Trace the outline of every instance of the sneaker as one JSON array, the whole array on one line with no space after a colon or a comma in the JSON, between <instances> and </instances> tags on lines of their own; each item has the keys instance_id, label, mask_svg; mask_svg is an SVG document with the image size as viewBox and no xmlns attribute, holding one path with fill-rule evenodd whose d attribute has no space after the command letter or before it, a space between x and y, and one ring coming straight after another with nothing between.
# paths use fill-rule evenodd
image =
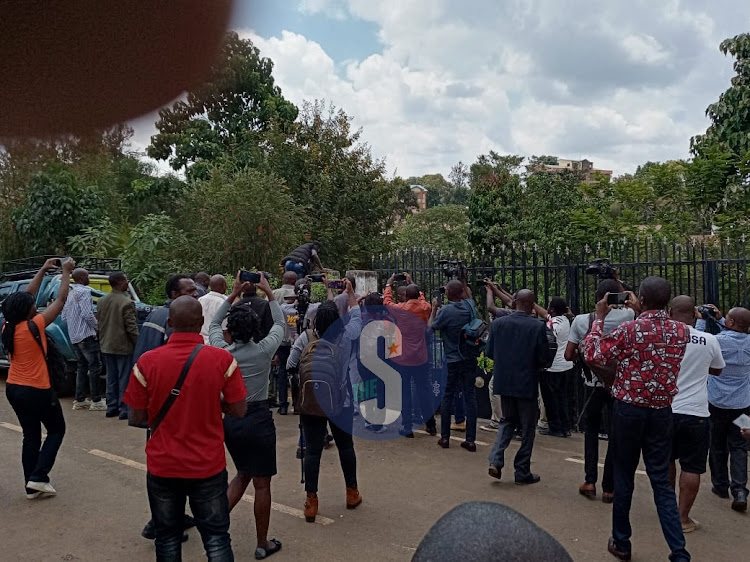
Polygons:
<instances>
[{"instance_id":1,"label":"sneaker","mask_svg":"<svg viewBox=\"0 0 750 562\"><path fill-rule=\"evenodd\" d=\"M463 421L465 422L451 424L450 429L453 431L465 432L466 430L466 421Z\"/></svg>"},{"instance_id":2,"label":"sneaker","mask_svg":"<svg viewBox=\"0 0 750 562\"><path fill-rule=\"evenodd\" d=\"M26 489L38 492L44 495L55 495L58 493L56 491L49 482L37 482L29 481L26 485Z\"/></svg>"},{"instance_id":3,"label":"sneaker","mask_svg":"<svg viewBox=\"0 0 750 562\"><path fill-rule=\"evenodd\" d=\"M489 424L481 426L480 427L481 430L489 432L497 432L499 428L499 424L492 422L489 423Z\"/></svg>"},{"instance_id":4,"label":"sneaker","mask_svg":"<svg viewBox=\"0 0 750 562\"><path fill-rule=\"evenodd\" d=\"M75 410L86 410L90 409L91 403L87 398L86 400L79 402L80 401L75 401L74 400L72 409Z\"/></svg>"},{"instance_id":5,"label":"sneaker","mask_svg":"<svg viewBox=\"0 0 750 562\"><path fill-rule=\"evenodd\" d=\"M42 492L38 492L28 493L27 491L26 495L26 499L28 500L32 500L40 498L42 496Z\"/></svg>"},{"instance_id":6,"label":"sneaker","mask_svg":"<svg viewBox=\"0 0 750 562\"><path fill-rule=\"evenodd\" d=\"M91 403L90 407L89 408L90 411L106 411L107 409L106 402L103 400L99 400L99 401Z\"/></svg>"}]
</instances>

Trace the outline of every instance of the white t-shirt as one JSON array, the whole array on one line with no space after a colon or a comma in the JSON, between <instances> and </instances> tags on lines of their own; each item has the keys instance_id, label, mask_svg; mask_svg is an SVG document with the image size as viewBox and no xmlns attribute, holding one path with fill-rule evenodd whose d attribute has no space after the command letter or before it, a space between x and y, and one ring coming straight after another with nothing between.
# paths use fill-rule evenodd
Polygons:
<instances>
[{"instance_id":1,"label":"white t-shirt","mask_svg":"<svg viewBox=\"0 0 750 562\"><path fill-rule=\"evenodd\" d=\"M225 302L227 297L217 292L211 291L198 299L203 311L204 324L200 332L204 339L205 344L209 346L209 327L215 316L218 311ZM227 323L226 319L222 323L222 329L227 330Z\"/></svg>"},{"instance_id":2,"label":"white t-shirt","mask_svg":"<svg viewBox=\"0 0 750 562\"><path fill-rule=\"evenodd\" d=\"M548 327L553 330L557 340L557 351L552 366L546 371L551 372L564 372L572 369L574 365L572 361L566 361L564 357L571 328L569 320L564 316L558 316L556 317L549 317L547 323Z\"/></svg>"},{"instance_id":3,"label":"white t-shirt","mask_svg":"<svg viewBox=\"0 0 750 562\"><path fill-rule=\"evenodd\" d=\"M707 381L709 374L709 369L722 369L726 366L722 354L719 342L713 335L699 331L690 326L691 339L686 348L677 380L678 393L673 400L672 407L673 413L696 416L705 418L709 417Z\"/></svg>"}]
</instances>

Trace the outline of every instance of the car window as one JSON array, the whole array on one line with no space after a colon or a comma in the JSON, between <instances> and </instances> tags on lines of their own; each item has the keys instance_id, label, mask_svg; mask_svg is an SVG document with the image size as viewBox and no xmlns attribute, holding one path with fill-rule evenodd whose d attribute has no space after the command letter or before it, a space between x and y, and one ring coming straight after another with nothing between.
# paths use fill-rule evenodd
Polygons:
<instances>
[{"instance_id":1,"label":"car window","mask_svg":"<svg viewBox=\"0 0 750 562\"><path fill-rule=\"evenodd\" d=\"M4 300L7 296L13 292L13 283L2 283L4 284L0 284L0 301Z\"/></svg>"}]
</instances>

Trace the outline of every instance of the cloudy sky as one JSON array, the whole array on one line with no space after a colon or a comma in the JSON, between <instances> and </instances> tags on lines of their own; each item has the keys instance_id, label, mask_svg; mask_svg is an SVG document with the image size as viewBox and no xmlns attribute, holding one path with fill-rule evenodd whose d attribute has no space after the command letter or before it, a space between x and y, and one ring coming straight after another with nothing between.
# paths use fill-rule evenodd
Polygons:
<instances>
[{"instance_id":1,"label":"cloudy sky","mask_svg":"<svg viewBox=\"0 0 750 562\"><path fill-rule=\"evenodd\" d=\"M307 99L324 99L344 109L363 130L363 139L371 145L374 156L385 158L389 172L405 176L448 171L459 159L471 164L480 153L550 154L565 158L594 160L595 166L626 174L645 161L688 157L689 137L706 130L705 107L727 88L733 73L731 60L720 53L717 46L725 38L750 30L750 2L735 0L611 0L471 0L238 0L232 28L250 39L275 63L274 75L286 98L298 104ZM151 117L137 121L135 147L144 146L153 130Z\"/></svg>"}]
</instances>

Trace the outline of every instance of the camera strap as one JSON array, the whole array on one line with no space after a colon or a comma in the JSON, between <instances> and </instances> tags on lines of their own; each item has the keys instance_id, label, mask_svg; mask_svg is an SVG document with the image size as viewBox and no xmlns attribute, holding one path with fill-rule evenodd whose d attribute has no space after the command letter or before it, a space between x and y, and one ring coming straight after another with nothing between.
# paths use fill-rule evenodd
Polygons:
<instances>
[{"instance_id":1,"label":"camera strap","mask_svg":"<svg viewBox=\"0 0 750 562\"><path fill-rule=\"evenodd\" d=\"M195 359L200 351L204 346L204 344L198 344L193 350L183 367L181 372L173 388L154 419L150 427L150 435L153 436L179 395L188 373Z\"/></svg>"}]
</instances>

